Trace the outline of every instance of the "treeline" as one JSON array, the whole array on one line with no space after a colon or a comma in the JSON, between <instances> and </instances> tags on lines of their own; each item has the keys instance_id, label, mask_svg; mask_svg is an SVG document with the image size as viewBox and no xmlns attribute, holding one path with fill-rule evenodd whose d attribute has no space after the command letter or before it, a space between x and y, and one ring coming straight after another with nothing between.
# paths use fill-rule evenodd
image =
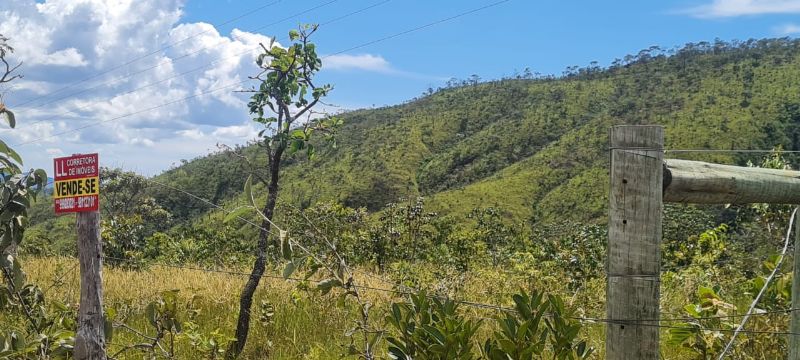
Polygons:
<instances>
[{"instance_id":1,"label":"treeline","mask_svg":"<svg viewBox=\"0 0 800 360\"><path fill-rule=\"evenodd\" d=\"M314 160L294 156L286 159L282 200L303 209L323 200L376 212L400 198L427 197L430 207L440 213L464 218L483 203L503 203L508 219L553 222L563 216L575 221L602 222L605 216L607 127L617 124L664 124L669 148L771 148L777 145L793 150L800 149L800 67L797 60L799 41L787 39L766 39L737 42L699 42L675 49L650 48L614 61L610 66L569 67L562 76L550 77L527 71L487 83L476 77L452 81L439 89L432 89L424 96L401 105L342 113L345 125L337 135L336 148L320 143ZM187 162L160 175L154 179L219 203L242 203L240 191L247 174L265 171L250 165L263 163L256 144L228 149ZM189 221L210 210L208 205L167 188L153 188L153 198L172 213L177 222ZM738 154L703 154L692 158L718 162L743 164L755 158Z\"/></svg>"}]
</instances>

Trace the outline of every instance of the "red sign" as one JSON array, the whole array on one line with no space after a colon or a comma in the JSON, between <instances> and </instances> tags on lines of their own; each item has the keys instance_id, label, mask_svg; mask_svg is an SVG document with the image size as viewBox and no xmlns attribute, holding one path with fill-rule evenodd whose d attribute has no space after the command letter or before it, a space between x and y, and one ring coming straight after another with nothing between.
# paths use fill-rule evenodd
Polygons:
<instances>
[{"instance_id":1,"label":"red sign","mask_svg":"<svg viewBox=\"0 0 800 360\"><path fill-rule=\"evenodd\" d=\"M54 159L54 194L53 192L55 210L56 214L75 212L95 211L99 210L99 167L98 154L82 154Z\"/></svg>"}]
</instances>

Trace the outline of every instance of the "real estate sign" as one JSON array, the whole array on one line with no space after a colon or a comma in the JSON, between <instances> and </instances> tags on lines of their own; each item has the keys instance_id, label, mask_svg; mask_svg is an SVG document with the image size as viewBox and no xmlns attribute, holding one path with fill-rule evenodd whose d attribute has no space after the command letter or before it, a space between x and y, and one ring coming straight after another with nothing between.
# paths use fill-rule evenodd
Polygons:
<instances>
[{"instance_id":1,"label":"real estate sign","mask_svg":"<svg viewBox=\"0 0 800 360\"><path fill-rule=\"evenodd\" d=\"M55 212L60 213L95 211L99 209L99 167L98 154L82 154L54 159L54 192L53 192Z\"/></svg>"}]
</instances>

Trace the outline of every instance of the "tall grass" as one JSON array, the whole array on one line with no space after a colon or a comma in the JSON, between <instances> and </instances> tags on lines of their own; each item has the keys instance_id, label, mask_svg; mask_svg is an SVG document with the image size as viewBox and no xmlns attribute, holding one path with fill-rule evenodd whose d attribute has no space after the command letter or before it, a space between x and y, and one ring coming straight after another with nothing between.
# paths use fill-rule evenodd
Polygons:
<instances>
[{"instance_id":1,"label":"tall grass","mask_svg":"<svg viewBox=\"0 0 800 360\"><path fill-rule=\"evenodd\" d=\"M297 283L277 278L263 278L255 297L253 312L254 323L243 359L340 359L350 343L346 333L353 328L357 314L355 305L337 305L337 294L321 295L315 292L302 290ZM137 271L106 267L103 271L105 307L117 310L117 320L147 335L153 335L153 330L143 316L147 304L157 299L162 291L177 290L181 306L193 303L198 312L193 320L205 334L217 330L226 335L232 336L238 309L238 295L247 276L179 268L153 266L145 270ZM417 284L460 300L505 306L511 305L510 296L519 290L534 288L561 295L579 316L604 318L605 279L601 277L587 282L578 290L570 291L556 271L541 270L516 272L492 268L474 270L464 274L441 274L429 266L419 265L415 270L415 281L396 276L392 281ZM690 302L698 286L724 282L730 301L742 306L748 302L744 277L726 276L696 270L662 277L662 316L683 317L683 306ZM79 279L77 261L72 258L24 258L24 266L30 282L38 284L46 291L46 297L76 307L79 299ZM391 301L402 301L402 295L395 292L369 290L365 292L373 305L372 318L378 326L383 324L383 312ZM581 333L596 350L596 358L604 357L605 322L586 322ZM115 353L127 344L144 342L143 338L125 328L117 328L109 347L109 353ZM666 359L682 359L690 356L686 349L666 345L667 329L662 330L662 356ZM175 342L175 352L179 359L203 358L185 338ZM376 275L361 275L357 280L358 284L374 288L391 289L390 282ZM498 314L496 310L462 305L462 309L467 316L490 320ZM258 322L261 301L274 305L274 315L268 324ZM478 335L476 347L494 331L493 323L487 320ZM127 350L119 359L140 359L145 355L138 350ZM788 325L786 318L775 318L781 326ZM0 323L11 320L0 317Z\"/></svg>"}]
</instances>

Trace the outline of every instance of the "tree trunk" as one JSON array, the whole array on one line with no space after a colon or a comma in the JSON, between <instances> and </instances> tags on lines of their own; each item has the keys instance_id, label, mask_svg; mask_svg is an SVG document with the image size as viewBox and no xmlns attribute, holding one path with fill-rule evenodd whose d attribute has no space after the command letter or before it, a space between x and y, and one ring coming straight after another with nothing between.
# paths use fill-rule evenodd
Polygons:
<instances>
[{"instance_id":1,"label":"tree trunk","mask_svg":"<svg viewBox=\"0 0 800 360\"><path fill-rule=\"evenodd\" d=\"M102 283L102 243L100 238L99 211L77 212L78 252L81 279L80 294L80 302L78 320L78 327L75 338L74 358L81 360L106 360L102 298L103 294Z\"/></svg>"},{"instance_id":2,"label":"tree trunk","mask_svg":"<svg viewBox=\"0 0 800 360\"><path fill-rule=\"evenodd\" d=\"M263 214L269 221L265 219L261 224L257 249L257 256L250 276L243 289L240 299L240 306L235 335L236 340L232 345L227 356L228 360L238 357L244 349L248 338L251 316L251 311L254 294L265 271L268 246L268 241L271 230L271 221L273 217L277 199L280 161L283 150L283 148L278 148L270 163L270 182L268 186L268 197L265 205L263 209Z\"/></svg>"},{"instance_id":3,"label":"tree trunk","mask_svg":"<svg viewBox=\"0 0 800 360\"><path fill-rule=\"evenodd\" d=\"M17 256L18 248L18 244L13 239L10 244L4 249L3 250L3 254L1 255L11 255L15 257Z\"/></svg>"}]
</instances>

